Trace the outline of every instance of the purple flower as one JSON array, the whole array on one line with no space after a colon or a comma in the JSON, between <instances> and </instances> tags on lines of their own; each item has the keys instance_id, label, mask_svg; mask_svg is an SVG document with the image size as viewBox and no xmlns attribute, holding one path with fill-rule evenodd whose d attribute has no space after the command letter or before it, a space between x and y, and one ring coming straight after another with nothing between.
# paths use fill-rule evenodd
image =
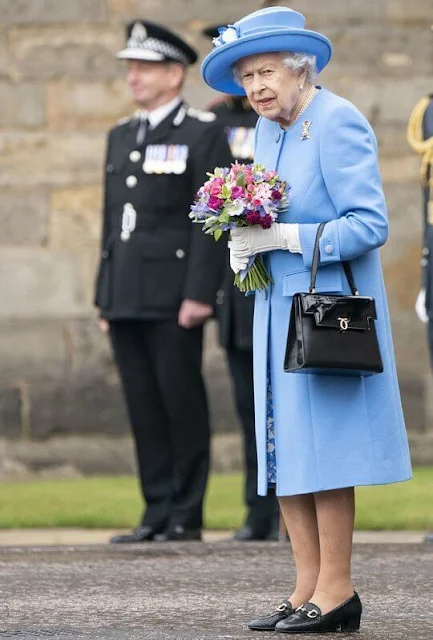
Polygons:
<instances>
[{"instance_id":1,"label":"purple flower","mask_svg":"<svg viewBox=\"0 0 433 640\"><path fill-rule=\"evenodd\" d=\"M213 210L216 211L224 204L224 200L221 199L214 196L211 196L208 201L208 207Z\"/></svg>"},{"instance_id":2,"label":"purple flower","mask_svg":"<svg viewBox=\"0 0 433 640\"><path fill-rule=\"evenodd\" d=\"M271 216L269 215L265 215L265 216L261 218L260 224L263 229L267 229L271 227L273 220Z\"/></svg>"},{"instance_id":3,"label":"purple flower","mask_svg":"<svg viewBox=\"0 0 433 640\"><path fill-rule=\"evenodd\" d=\"M243 187L239 186L234 186L236 187L232 187L231 192L231 197L234 199L241 198L243 197L245 193Z\"/></svg>"}]
</instances>

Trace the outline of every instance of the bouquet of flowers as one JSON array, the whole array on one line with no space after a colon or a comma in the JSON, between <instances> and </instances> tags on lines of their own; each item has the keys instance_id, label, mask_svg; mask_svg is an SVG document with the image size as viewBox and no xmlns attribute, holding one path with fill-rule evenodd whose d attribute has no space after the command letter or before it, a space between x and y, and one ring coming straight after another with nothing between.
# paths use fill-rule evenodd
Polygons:
<instances>
[{"instance_id":1,"label":"bouquet of flowers","mask_svg":"<svg viewBox=\"0 0 433 640\"><path fill-rule=\"evenodd\" d=\"M285 181L281 181L277 173L272 170L268 172L263 164L241 164L236 162L229 168L216 168L213 173L208 173L209 178L199 190L189 215L194 222L203 223L203 232L214 235L215 240L219 240L225 231L238 227L258 225L267 230L278 217L279 212L286 208L289 202L288 195L290 189ZM245 292L267 288L272 281L266 269L261 254L251 258L247 269L235 275L234 283L241 291Z\"/></svg>"}]
</instances>

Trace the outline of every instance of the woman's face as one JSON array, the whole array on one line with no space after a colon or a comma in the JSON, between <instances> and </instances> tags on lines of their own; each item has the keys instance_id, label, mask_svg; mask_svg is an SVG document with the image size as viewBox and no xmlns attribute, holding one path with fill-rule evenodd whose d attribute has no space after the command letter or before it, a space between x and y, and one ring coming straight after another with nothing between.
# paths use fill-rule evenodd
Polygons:
<instances>
[{"instance_id":1,"label":"woman's face","mask_svg":"<svg viewBox=\"0 0 433 640\"><path fill-rule=\"evenodd\" d=\"M299 85L304 84L305 74L298 76L291 70L283 65L284 53L267 53L254 55L241 59L237 64L237 69L242 85L253 108L258 114L268 119L276 121L283 125L288 123L292 112L300 96Z\"/></svg>"}]
</instances>

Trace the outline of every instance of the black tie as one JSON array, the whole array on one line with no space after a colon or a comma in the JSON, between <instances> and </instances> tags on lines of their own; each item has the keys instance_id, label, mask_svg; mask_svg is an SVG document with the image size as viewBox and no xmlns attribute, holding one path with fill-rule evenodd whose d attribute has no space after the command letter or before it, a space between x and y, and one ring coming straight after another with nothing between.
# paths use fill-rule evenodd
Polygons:
<instances>
[{"instance_id":1,"label":"black tie","mask_svg":"<svg viewBox=\"0 0 433 640\"><path fill-rule=\"evenodd\" d=\"M148 126L148 121L146 117L145 117L144 114L140 115L140 124L137 133L136 141L139 146L143 144L147 132Z\"/></svg>"}]
</instances>

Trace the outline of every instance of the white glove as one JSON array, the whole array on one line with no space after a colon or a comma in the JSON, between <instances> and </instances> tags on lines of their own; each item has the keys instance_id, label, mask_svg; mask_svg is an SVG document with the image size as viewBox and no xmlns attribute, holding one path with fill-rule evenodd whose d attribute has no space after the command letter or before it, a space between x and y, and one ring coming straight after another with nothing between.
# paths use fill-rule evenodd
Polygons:
<instances>
[{"instance_id":1,"label":"white glove","mask_svg":"<svg viewBox=\"0 0 433 640\"><path fill-rule=\"evenodd\" d=\"M417 297L415 305L415 310L417 314L419 320L424 323L428 323L429 319L426 309L426 289L421 289Z\"/></svg>"},{"instance_id":2,"label":"white glove","mask_svg":"<svg viewBox=\"0 0 433 640\"><path fill-rule=\"evenodd\" d=\"M287 250L294 253L302 253L301 248L299 234L298 224L275 223L268 229L263 229L258 225L246 227L237 227L231 230L231 239L228 245L230 249L230 263L233 271L236 273L246 267L249 258L259 253L280 249Z\"/></svg>"}]
</instances>

